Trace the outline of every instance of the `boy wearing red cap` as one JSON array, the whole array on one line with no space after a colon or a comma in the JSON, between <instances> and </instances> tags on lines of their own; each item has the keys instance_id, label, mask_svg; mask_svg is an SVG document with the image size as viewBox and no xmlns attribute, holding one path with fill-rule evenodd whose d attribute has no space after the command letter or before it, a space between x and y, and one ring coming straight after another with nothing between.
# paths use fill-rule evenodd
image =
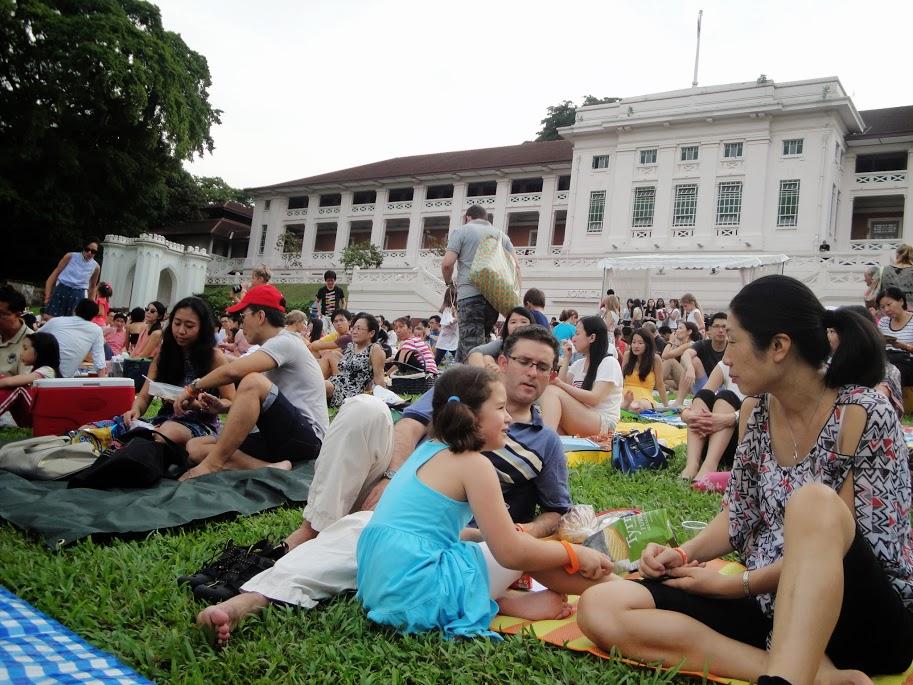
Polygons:
<instances>
[{"instance_id":1,"label":"boy wearing red cap","mask_svg":"<svg viewBox=\"0 0 913 685\"><path fill-rule=\"evenodd\" d=\"M224 411L228 407L205 391L230 383L240 383L220 436L191 439L187 446L190 459L199 464L182 475L182 480L222 470L241 470L270 466L289 469L293 462L316 459L329 424L322 373L317 362L300 337L284 330L285 301L280 291L268 284L252 287L237 304L227 309L229 313L240 315L242 329L247 340L260 346L257 351L215 369L204 377L194 380L175 404L175 414L198 399L203 405Z\"/></svg>"}]
</instances>

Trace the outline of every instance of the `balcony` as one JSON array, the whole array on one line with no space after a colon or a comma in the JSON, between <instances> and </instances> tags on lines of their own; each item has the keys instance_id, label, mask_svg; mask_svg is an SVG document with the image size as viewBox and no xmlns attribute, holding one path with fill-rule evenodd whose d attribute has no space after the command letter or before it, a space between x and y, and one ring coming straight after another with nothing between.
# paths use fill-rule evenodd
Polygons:
<instances>
[{"instance_id":1,"label":"balcony","mask_svg":"<svg viewBox=\"0 0 913 685\"><path fill-rule=\"evenodd\" d=\"M365 204L353 205L351 209L351 214L374 214L376 205L373 203L369 204Z\"/></svg>"},{"instance_id":2,"label":"balcony","mask_svg":"<svg viewBox=\"0 0 913 685\"><path fill-rule=\"evenodd\" d=\"M452 207L453 202L453 198L441 198L437 199L426 199L424 202L424 209L441 209L448 208Z\"/></svg>"},{"instance_id":3,"label":"balcony","mask_svg":"<svg viewBox=\"0 0 913 685\"><path fill-rule=\"evenodd\" d=\"M557 204L565 204L568 202L569 192L568 190L562 190L556 191L554 203Z\"/></svg>"},{"instance_id":4,"label":"balcony","mask_svg":"<svg viewBox=\"0 0 913 685\"><path fill-rule=\"evenodd\" d=\"M312 253L311 260L314 263L323 264L332 262L334 258L335 252L333 251L316 251Z\"/></svg>"},{"instance_id":5,"label":"balcony","mask_svg":"<svg viewBox=\"0 0 913 685\"><path fill-rule=\"evenodd\" d=\"M487 206L494 206L495 202L495 195L488 195L486 196L477 196L467 197L465 201L465 206L468 207L472 205Z\"/></svg>"},{"instance_id":6,"label":"balcony","mask_svg":"<svg viewBox=\"0 0 913 685\"><path fill-rule=\"evenodd\" d=\"M896 250L900 243L900 240L873 240L864 239L860 240L850 240L850 250L856 252L891 252Z\"/></svg>"},{"instance_id":7,"label":"balcony","mask_svg":"<svg viewBox=\"0 0 913 685\"><path fill-rule=\"evenodd\" d=\"M306 216L308 212L308 208L298 208L294 209L289 209L285 212L287 217L302 217Z\"/></svg>"},{"instance_id":8,"label":"balcony","mask_svg":"<svg viewBox=\"0 0 913 685\"><path fill-rule=\"evenodd\" d=\"M889 189L904 188L907 186L907 170L896 170L892 171L883 171L855 173L855 188Z\"/></svg>"},{"instance_id":9,"label":"balcony","mask_svg":"<svg viewBox=\"0 0 913 685\"><path fill-rule=\"evenodd\" d=\"M524 193L512 194L508 196L508 205L520 205L537 204L541 203L542 197L542 192L538 193Z\"/></svg>"},{"instance_id":10,"label":"balcony","mask_svg":"<svg viewBox=\"0 0 913 685\"><path fill-rule=\"evenodd\" d=\"M317 214L322 217L329 216L338 216L340 213L340 206L335 206L319 207Z\"/></svg>"},{"instance_id":11,"label":"balcony","mask_svg":"<svg viewBox=\"0 0 913 685\"><path fill-rule=\"evenodd\" d=\"M386 206L386 210L392 212L399 212L408 211L412 209L413 205L413 201L409 200L407 201L402 201L388 202Z\"/></svg>"}]
</instances>

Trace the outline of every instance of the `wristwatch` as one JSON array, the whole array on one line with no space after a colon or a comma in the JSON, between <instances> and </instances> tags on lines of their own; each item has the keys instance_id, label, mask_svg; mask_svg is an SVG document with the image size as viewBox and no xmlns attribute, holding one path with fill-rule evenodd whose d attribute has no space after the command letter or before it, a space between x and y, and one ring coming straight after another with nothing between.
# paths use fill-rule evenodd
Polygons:
<instances>
[{"instance_id":1,"label":"wristwatch","mask_svg":"<svg viewBox=\"0 0 913 685\"><path fill-rule=\"evenodd\" d=\"M190 383L189 388L192 394L196 395L200 393L201 389L199 386L199 378L196 378Z\"/></svg>"},{"instance_id":2,"label":"wristwatch","mask_svg":"<svg viewBox=\"0 0 913 685\"><path fill-rule=\"evenodd\" d=\"M398 471L395 469L387 469L383 474L383 478L388 480L392 480L392 479Z\"/></svg>"}]
</instances>

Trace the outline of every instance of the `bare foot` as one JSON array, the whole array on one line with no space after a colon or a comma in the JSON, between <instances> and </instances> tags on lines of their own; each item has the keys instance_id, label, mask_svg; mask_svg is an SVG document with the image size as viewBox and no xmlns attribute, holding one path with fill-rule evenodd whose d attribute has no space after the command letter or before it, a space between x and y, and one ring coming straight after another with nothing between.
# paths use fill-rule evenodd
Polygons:
<instances>
[{"instance_id":1,"label":"bare foot","mask_svg":"<svg viewBox=\"0 0 913 685\"><path fill-rule=\"evenodd\" d=\"M695 479L695 471L687 467L679 474L679 478L687 481L691 481Z\"/></svg>"},{"instance_id":2,"label":"bare foot","mask_svg":"<svg viewBox=\"0 0 913 685\"><path fill-rule=\"evenodd\" d=\"M623 397L623 401L621 407L623 409L629 409L634 399L634 395L632 391L629 390L624 393Z\"/></svg>"},{"instance_id":3,"label":"bare foot","mask_svg":"<svg viewBox=\"0 0 913 685\"><path fill-rule=\"evenodd\" d=\"M864 673L857 670L819 669L815 679L815 685L873 685L873 681Z\"/></svg>"},{"instance_id":4,"label":"bare foot","mask_svg":"<svg viewBox=\"0 0 913 685\"><path fill-rule=\"evenodd\" d=\"M279 462L267 464L267 468L273 468L288 471L292 469L292 464L289 460L285 460Z\"/></svg>"},{"instance_id":5,"label":"bare foot","mask_svg":"<svg viewBox=\"0 0 913 685\"><path fill-rule=\"evenodd\" d=\"M558 620L566 618L574 613L574 609L567 601L567 595L562 595L550 590L545 591L518 593L510 593L498 599L499 608L501 613L507 615L534 621L543 620Z\"/></svg>"},{"instance_id":6,"label":"bare foot","mask_svg":"<svg viewBox=\"0 0 913 685\"><path fill-rule=\"evenodd\" d=\"M268 605L268 600L264 595L254 592L243 592L226 601L202 610L197 616L196 622L206 635L210 643L217 648L223 648L228 642L231 632L245 616L258 612Z\"/></svg>"}]
</instances>

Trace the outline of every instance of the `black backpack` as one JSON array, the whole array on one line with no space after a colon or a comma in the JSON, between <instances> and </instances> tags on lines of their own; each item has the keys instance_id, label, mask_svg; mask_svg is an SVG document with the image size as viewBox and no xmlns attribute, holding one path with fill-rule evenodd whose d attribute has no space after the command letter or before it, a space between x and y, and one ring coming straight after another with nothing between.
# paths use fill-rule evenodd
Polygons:
<instances>
[{"instance_id":1,"label":"black backpack","mask_svg":"<svg viewBox=\"0 0 913 685\"><path fill-rule=\"evenodd\" d=\"M159 432L139 427L124 434L121 447L107 450L89 467L73 475L68 482L68 488L114 489L121 488L147 488L155 485L163 478L177 479L189 468L187 451Z\"/></svg>"}]
</instances>

